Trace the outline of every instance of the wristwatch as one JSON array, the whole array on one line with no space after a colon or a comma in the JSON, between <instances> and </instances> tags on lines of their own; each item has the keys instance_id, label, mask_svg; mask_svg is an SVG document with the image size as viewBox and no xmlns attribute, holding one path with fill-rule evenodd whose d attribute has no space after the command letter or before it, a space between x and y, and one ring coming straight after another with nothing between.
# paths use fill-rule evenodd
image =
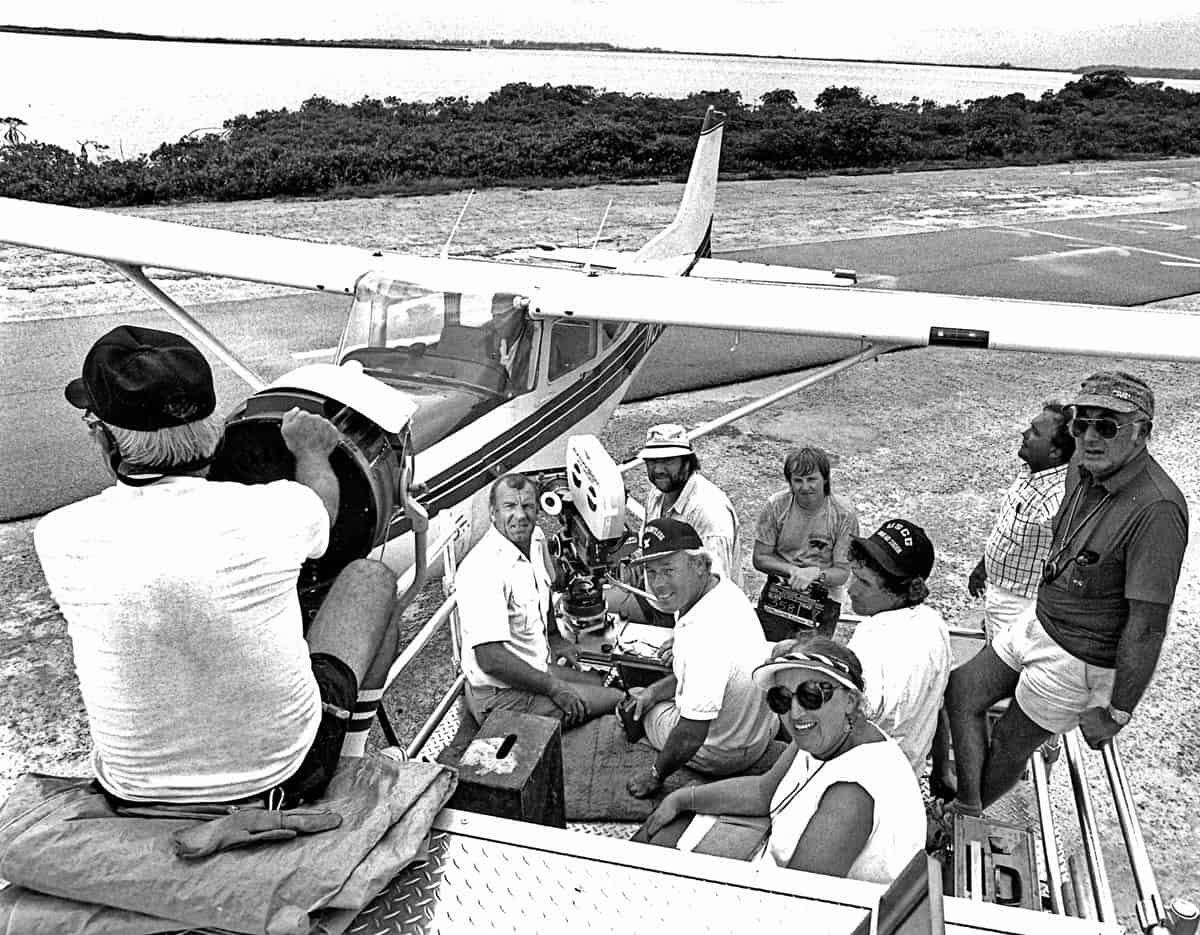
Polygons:
<instances>
[{"instance_id":1,"label":"wristwatch","mask_svg":"<svg viewBox=\"0 0 1200 935\"><path fill-rule=\"evenodd\" d=\"M1115 708L1111 703L1107 705L1106 711L1109 717L1118 727L1124 727L1129 723L1132 717L1132 713Z\"/></svg>"}]
</instances>

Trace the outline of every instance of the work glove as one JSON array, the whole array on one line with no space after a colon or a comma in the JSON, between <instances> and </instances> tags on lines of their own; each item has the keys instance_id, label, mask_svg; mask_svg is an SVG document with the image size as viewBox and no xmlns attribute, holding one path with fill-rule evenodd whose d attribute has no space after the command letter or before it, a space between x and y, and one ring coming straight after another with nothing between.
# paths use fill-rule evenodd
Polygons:
<instances>
[{"instance_id":1,"label":"work glove","mask_svg":"<svg viewBox=\"0 0 1200 935\"><path fill-rule=\"evenodd\" d=\"M292 839L301 834L313 834L340 827L342 816L326 809L295 809L286 811L257 809L243 809L213 820L190 826L173 834L175 854L182 859L197 859L223 851L265 843Z\"/></svg>"}]
</instances>

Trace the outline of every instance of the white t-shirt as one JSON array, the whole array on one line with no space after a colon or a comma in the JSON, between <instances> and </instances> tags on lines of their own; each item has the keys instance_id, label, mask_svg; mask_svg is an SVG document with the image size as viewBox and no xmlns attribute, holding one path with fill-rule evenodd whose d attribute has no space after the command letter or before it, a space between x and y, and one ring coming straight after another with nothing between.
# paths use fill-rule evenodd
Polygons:
<instances>
[{"instance_id":1,"label":"white t-shirt","mask_svg":"<svg viewBox=\"0 0 1200 935\"><path fill-rule=\"evenodd\" d=\"M663 511L664 494L656 488L651 489L645 508L645 521L667 517L687 522L695 529L705 548L711 555L713 572L729 578L738 586L742 585L741 554L738 517L729 499L719 487L698 472L692 472L671 509Z\"/></svg>"},{"instance_id":2,"label":"white t-shirt","mask_svg":"<svg viewBox=\"0 0 1200 935\"><path fill-rule=\"evenodd\" d=\"M901 746L916 775L921 775L930 750L940 708L953 662L948 629L939 612L925 604L887 611L862 619L847 645L861 660L865 685L865 706L870 719Z\"/></svg>"},{"instance_id":3,"label":"white t-shirt","mask_svg":"<svg viewBox=\"0 0 1200 935\"><path fill-rule=\"evenodd\" d=\"M197 477L173 477L139 488L120 484L45 516L35 529L35 544L49 587L66 620L94 746L92 760L96 776L114 793L129 800L195 802L236 799L269 789L295 772L315 737L322 708L303 635L296 585L301 563L326 551L330 521L319 497L305 485L285 480L261 486L211 482Z\"/></svg>"},{"instance_id":4,"label":"white t-shirt","mask_svg":"<svg viewBox=\"0 0 1200 935\"><path fill-rule=\"evenodd\" d=\"M895 742L886 740L862 744L828 761L818 761L793 746L784 756L794 755L794 759L775 791L771 804L771 830L762 860L776 866L787 867L806 828L819 807L825 791L835 783L846 782L860 786L874 801L872 827L863 849L850 867L846 878L887 884L891 883L917 851L923 849L925 842L924 808L919 787L903 753Z\"/></svg>"},{"instance_id":5,"label":"white t-shirt","mask_svg":"<svg viewBox=\"0 0 1200 935\"><path fill-rule=\"evenodd\" d=\"M462 647L462 668L469 684L475 687L507 687L504 683L485 672L478 663L474 647L491 642L502 642L508 650L535 669L544 672L550 667L547 622L550 600L550 576L545 563L544 533L535 527L528 558L492 525L463 561L455 578Z\"/></svg>"},{"instance_id":6,"label":"white t-shirt","mask_svg":"<svg viewBox=\"0 0 1200 935\"><path fill-rule=\"evenodd\" d=\"M716 585L676 622L672 670L677 679L675 704L683 718L712 722L704 746L726 750L763 745L777 729L777 719L766 706L764 692L754 684L751 675L753 669L767 659L770 648L764 638L753 607L742 590L722 576Z\"/></svg>"}]
</instances>

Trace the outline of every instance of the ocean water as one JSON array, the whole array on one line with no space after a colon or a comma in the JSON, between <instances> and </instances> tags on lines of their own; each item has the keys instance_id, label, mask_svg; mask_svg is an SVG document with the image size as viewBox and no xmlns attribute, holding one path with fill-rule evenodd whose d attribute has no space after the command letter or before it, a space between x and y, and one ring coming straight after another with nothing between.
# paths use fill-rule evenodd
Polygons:
<instances>
[{"instance_id":1,"label":"ocean water","mask_svg":"<svg viewBox=\"0 0 1200 935\"><path fill-rule=\"evenodd\" d=\"M480 99L507 82L582 84L613 91L674 96L726 88L737 91L748 104L777 87L792 89L802 105L811 107L816 94L830 85L853 85L883 101L907 102L914 97L948 103L1017 91L1034 98L1049 89L1057 90L1075 76L1062 72L813 61L676 54L493 50L431 51L207 45L0 34L0 117L15 116L27 122L26 137L74 149L91 140L109 147L109 155L128 157L194 132L217 128L230 116L297 105L316 94L341 102L392 95L405 100L431 101L446 95ZM1170 83L1200 91L1200 81Z\"/></svg>"}]
</instances>

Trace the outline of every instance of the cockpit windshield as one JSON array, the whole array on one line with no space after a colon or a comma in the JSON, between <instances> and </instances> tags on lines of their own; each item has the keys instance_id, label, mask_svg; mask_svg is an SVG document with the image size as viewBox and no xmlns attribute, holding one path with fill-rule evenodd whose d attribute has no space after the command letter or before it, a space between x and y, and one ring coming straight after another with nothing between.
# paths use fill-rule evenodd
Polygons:
<instances>
[{"instance_id":1,"label":"cockpit windshield","mask_svg":"<svg viewBox=\"0 0 1200 935\"><path fill-rule=\"evenodd\" d=\"M437 437L419 438L426 433L417 431L414 437L418 450L509 398L529 391L534 383L535 364L534 341L537 329L528 314L528 299L510 293L476 294L437 292L369 273L360 280L338 351L338 363L359 362L368 373L411 394L421 410L427 410L415 425L425 425Z\"/></svg>"}]
</instances>

